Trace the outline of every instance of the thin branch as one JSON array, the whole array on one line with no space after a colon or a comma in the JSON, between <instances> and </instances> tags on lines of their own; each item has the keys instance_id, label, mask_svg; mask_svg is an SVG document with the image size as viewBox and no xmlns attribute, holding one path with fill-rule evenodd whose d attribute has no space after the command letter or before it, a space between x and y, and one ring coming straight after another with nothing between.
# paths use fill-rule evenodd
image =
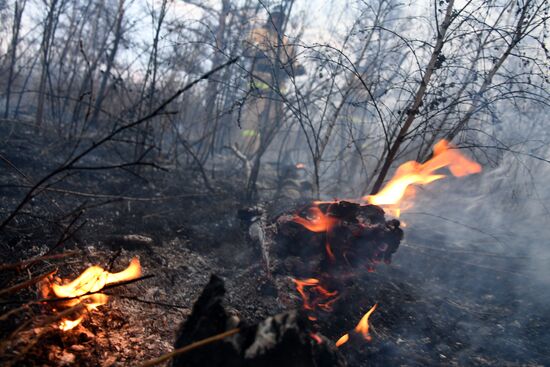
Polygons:
<instances>
[{"instance_id":1,"label":"thin branch","mask_svg":"<svg viewBox=\"0 0 550 367\"><path fill-rule=\"evenodd\" d=\"M178 355L180 355L190 351L212 343L217 341L222 340L230 336L237 334L240 330L239 328L235 328L224 332L201 340L181 348L179 348L169 353L163 355L155 359L150 360L139 366L142 367L149 367L157 365L166 361Z\"/></svg>"},{"instance_id":2,"label":"thin branch","mask_svg":"<svg viewBox=\"0 0 550 367\"><path fill-rule=\"evenodd\" d=\"M134 121L119 127L98 141L93 144L71 159L39 180L29 191L13 211L0 225L0 230L3 230L13 219L17 214L35 195L35 193L41 186L52 178L67 170L73 169L76 164L84 157L104 144L122 132L151 119L157 115L172 102L185 92L190 89L201 81L207 79L220 70L236 62L239 57L235 57L227 62L214 68L200 77L189 83L163 102L154 110L145 116Z\"/></svg>"}]
</instances>

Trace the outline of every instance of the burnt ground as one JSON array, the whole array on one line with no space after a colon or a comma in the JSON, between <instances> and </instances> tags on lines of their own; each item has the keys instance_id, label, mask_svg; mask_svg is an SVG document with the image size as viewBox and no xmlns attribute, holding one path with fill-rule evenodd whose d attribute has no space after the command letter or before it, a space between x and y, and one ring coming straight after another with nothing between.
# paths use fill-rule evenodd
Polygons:
<instances>
[{"instance_id":1,"label":"burnt ground","mask_svg":"<svg viewBox=\"0 0 550 367\"><path fill-rule=\"evenodd\" d=\"M2 271L0 287L4 289L39 274L56 268L60 277L74 277L90 265L97 264L117 270L124 268L134 255L140 258L144 273L155 277L112 290L109 303L92 312L79 327L65 333L39 324L49 316L44 306L34 304L8 315L9 311L26 302L39 298L36 286L3 297L1 334L0 357L5 365L30 366L82 365L87 366L132 366L170 351L178 324L188 316L195 300L213 272L226 280L226 307L243 319L253 323L283 310L302 306L288 276L278 276L278 294L266 288L260 253L247 239L246 230L235 215L243 205L239 197L239 173L229 166L212 181L216 192L207 191L194 165L184 169L167 160L162 164L168 171L151 168L72 171L31 202L0 236L0 262L8 264L42 255L54 248L52 253L77 252L70 257L36 263L18 271ZM428 218L408 223L403 241L390 266L380 265L375 272L358 274L332 312L319 319L317 328L332 341L353 328L362 315L376 302L379 308L370 316L372 342L352 341L340 347L350 366L425 366L429 365L538 366L550 365L550 302L547 289L533 280L528 263L519 253L510 250L506 255L482 254L474 248L458 252L452 250L447 238L440 234L434 221ZM55 167L70 153L71 147L54 132L38 137L29 125L1 122L0 127L0 154L19 170L0 162L0 208L2 219L12 210L25 192L24 186L34 182ZM103 165L128 158L132 151L118 142L109 145L87 158L86 165ZM139 243L124 240L122 236L136 234L150 238L151 242Z\"/></svg>"}]
</instances>

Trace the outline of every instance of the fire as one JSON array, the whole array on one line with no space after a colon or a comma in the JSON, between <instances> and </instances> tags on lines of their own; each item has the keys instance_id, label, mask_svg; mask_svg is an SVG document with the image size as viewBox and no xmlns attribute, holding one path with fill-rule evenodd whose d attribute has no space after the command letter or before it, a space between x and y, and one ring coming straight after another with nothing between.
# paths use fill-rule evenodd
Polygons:
<instances>
[{"instance_id":1,"label":"fire","mask_svg":"<svg viewBox=\"0 0 550 367\"><path fill-rule=\"evenodd\" d=\"M305 280L291 279L295 284L298 292L301 296L303 300L303 306L305 310L312 311L319 309L330 312L334 303L338 298L338 291L329 291L321 285L319 280L314 278L303 279ZM306 286L308 289L306 292Z\"/></svg>"},{"instance_id":2,"label":"fire","mask_svg":"<svg viewBox=\"0 0 550 367\"><path fill-rule=\"evenodd\" d=\"M293 221L301 225L310 231L317 233L325 232L329 232L337 223L337 219L331 217L323 213L321 209L317 206L325 202L318 201L312 204L316 205L308 209L308 218L304 218L297 215L294 216ZM335 256L330 244L327 239L327 242L325 243L325 247L326 253L328 258L333 261L335 260Z\"/></svg>"},{"instance_id":3,"label":"fire","mask_svg":"<svg viewBox=\"0 0 550 367\"><path fill-rule=\"evenodd\" d=\"M309 218L304 218L297 215L293 218L293 221L301 225L310 231L318 233L327 231L331 228L334 223L334 219L324 214L319 207L315 206L309 209Z\"/></svg>"},{"instance_id":4,"label":"fire","mask_svg":"<svg viewBox=\"0 0 550 367\"><path fill-rule=\"evenodd\" d=\"M378 304L375 304L361 319L355 328L354 332L362 336L365 340L369 341L372 339L369 333L369 324L368 320L371 315L375 310ZM350 336L347 332L336 342L336 346L339 347L349 341Z\"/></svg>"},{"instance_id":5,"label":"fire","mask_svg":"<svg viewBox=\"0 0 550 367\"><path fill-rule=\"evenodd\" d=\"M87 269L79 276L74 280L66 284L55 283L51 285L51 290L58 298L73 298L63 302L63 306L70 307L83 302L88 310L93 310L102 305L107 303L108 299L107 295L99 293L94 293L103 289L106 285L123 281L135 279L141 276L141 267L138 257L132 259L129 265L125 270L115 273L111 273L98 266L92 266ZM66 331L74 328L82 321L84 316L82 315L75 320L71 320L65 319L60 322L59 327L61 330Z\"/></svg>"},{"instance_id":6,"label":"fire","mask_svg":"<svg viewBox=\"0 0 550 367\"><path fill-rule=\"evenodd\" d=\"M59 329L61 329L63 331L67 331L72 329L78 325L79 324L80 324L84 317L83 315L81 316L75 320L67 320L69 319L64 320L59 323Z\"/></svg>"},{"instance_id":7,"label":"fire","mask_svg":"<svg viewBox=\"0 0 550 367\"><path fill-rule=\"evenodd\" d=\"M309 334L312 339L315 340L317 344L321 344L323 342L322 338L317 334L315 333L311 333Z\"/></svg>"},{"instance_id":8,"label":"fire","mask_svg":"<svg viewBox=\"0 0 550 367\"><path fill-rule=\"evenodd\" d=\"M425 163L421 163L414 161L410 161L406 162L399 167L393 177L379 193L363 197L364 200L371 204L380 205L394 205L399 204L411 185L424 185L443 178L447 176L440 174L434 172L446 166L455 177L463 177L472 174L481 172L482 168L478 163L470 160L453 147L447 140L441 140L435 145L433 157Z\"/></svg>"},{"instance_id":9,"label":"fire","mask_svg":"<svg viewBox=\"0 0 550 367\"><path fill-rule=\"evenodd\" d=\"M349 338L349 334L346 333L335 343L336 347L339 347L347 342L348 342Z\"/></svg>"}]
</instances>

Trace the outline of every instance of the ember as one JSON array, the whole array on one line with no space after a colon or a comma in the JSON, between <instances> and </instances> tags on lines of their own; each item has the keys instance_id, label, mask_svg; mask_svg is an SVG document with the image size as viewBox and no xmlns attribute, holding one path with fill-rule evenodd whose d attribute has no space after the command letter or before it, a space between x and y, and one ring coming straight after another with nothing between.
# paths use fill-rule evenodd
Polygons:
<instances>
[{"instance_id":1,"label":"ember","mask_svg":"<svg viewBox=\"0 0 550 367\"><path fill-rule=\"evenodd\" d=\"M332 311L332 305L338 298L338 291L329 291L321 285L318 279L311 278L303 280L292 279L296 286L296 288L303 300L303 306L306 311L314 311L318 309L326 311ZM314 316L310 316L311 320ZM307 286L308 290L305 290Z\"/></svg>"}]
</instances>

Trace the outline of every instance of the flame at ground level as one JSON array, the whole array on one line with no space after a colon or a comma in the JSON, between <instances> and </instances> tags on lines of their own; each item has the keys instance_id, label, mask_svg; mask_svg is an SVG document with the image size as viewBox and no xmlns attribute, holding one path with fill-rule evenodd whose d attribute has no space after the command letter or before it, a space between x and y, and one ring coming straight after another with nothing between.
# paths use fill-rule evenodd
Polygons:
<instances>
[{"instance_id":1,"label":"flame at ground level","mask_svg":"<svg viewBox=\"0 0 550 367\"><path fill-rule=\"evenodd\" d=\"M380 192L375 195L364 196L363 199L371 204L380 205L394 205L399 203L406 194L411 185L424 185L443 178L447 176L434 172L442 168L447 167L455 177L461 177L481 172L482 168L478 163L470 160L453 147L449 142L443 139L434 146L434 150L433 157L425 163L421 163L413 161L406 162L399 167L392 178Z\"/></svg>"},{"instance_id":2,"label":"flame at ground level","mask_svg":"<svg viewBox=\"0 0 550 367\"><path fill-rule=\"evenodd\" d=\"M303 300L303 306L306 311L313 311L320 309L328 312L332 311L332 305L338 298L338 291L329 291L321 285L319 280L314 278L303 279L305 280L291 279L295 284L298 292L301 296Z\"/></svg>"},{"instance_id":3,"label":"flame at ground level","mask_svg":"<svg viewBox=\"0 0 550 367\"><path fill-rule=\"evenodd\" d=\"M79 276L74 280L66 284L61 284L55 283L51 285L51 290L57 297L64 298L72 298L62 304L67 307L71 307L83 302L88 310L92 310L108 302L108 295L97 293L93 293L99 291L109 284L135 279L141 276L141 267L138 257L132 259L129 265L125 270L115 273L111 273L98 266L92 266L87 269ZM76 319L72 320L65 319L60 322L59 327L61 330L66 331L75 328L83 319L83 314Z\"/></svg>"},{"instance_id":4,"label":"flame at ground level","mask_svg":"<svg viewBox=\"0 0 550 367\"><path fill-rule=\"evenodd\" d=\"M67 331L72 329L82 322L82 321L84 317L82 314L80 317L75 320L72 320L66 319L60 322L58 326L62 331Z\"/></svg>"},{"instance_id":5,"label":"flame at ground level","mask_svg":"<svg viewBox=\"0 0 550 367\"><path fill-rule=\"evenodd\" d=\"M334 224L335 220L332 218L324 214L319 207L316 206L309 208L309 218L304 218L297 215L293 217L293 221L301 225L310 231L318 233L328 231Z\"/></svg>"},{"instance_id":6,"label":"flame at ground level","mask_svg":"<svg viewBox=\"0 0 550 367\"><path fill-rule=\"evenodd\" d=\"M355 328L354 332L361 335L365 340L370 341L371 337L369 334L369 324L368 320L371 315L375 310L378 304L375 304L361 319ZM336 346L339 347L349 341L350 336L346 333L336 342Z\"/></svg>"}]
</instances>

